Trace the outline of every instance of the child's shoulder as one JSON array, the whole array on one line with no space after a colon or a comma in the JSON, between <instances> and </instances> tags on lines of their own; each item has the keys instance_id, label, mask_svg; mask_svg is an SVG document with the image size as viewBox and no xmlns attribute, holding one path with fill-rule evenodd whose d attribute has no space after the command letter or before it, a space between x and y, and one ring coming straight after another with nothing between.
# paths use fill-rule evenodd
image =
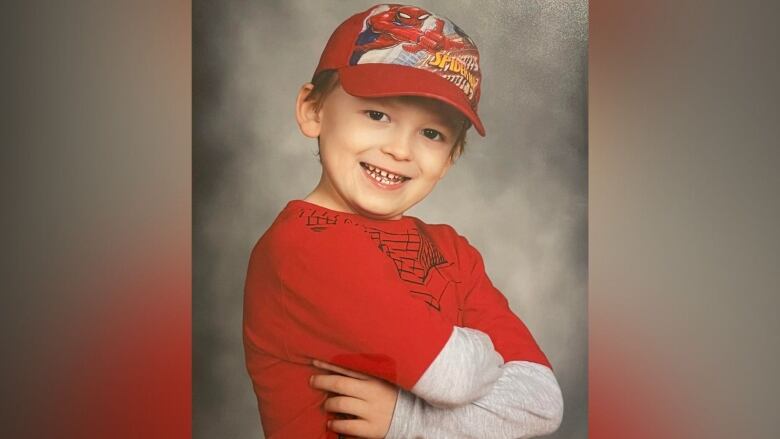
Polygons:
<instances>
[{"instance_id":1,"label":"child's shoulder","mask_svg":"<svg viewBox=\"0 0 780 439\"><path fill-rule=\"evenodd\" d=\"M477 250L471 244L468 239L451 225L444 223L435 223L427 224L416 218L416 221L420 224L422 229L439 245L447 249L447 253L454 253L458 259L466 258L472 258Z\"/></svg>"},{"instance_id":2,"label":"child's shoulder","mask_svg":"<svg viewBox=\"0 0 780 439\"><path fill-rule=\"evenodd\" d=\"M453 226L445 223L426 223L415 217L415 222L419 225L420 229L429 235L438 242L453 242L457 241L463 237L457 232Z\"/></svg>"},{"instance_id":3,"label":"child's shoulder","mask_svg":"<svg viewBox=\"0 0 780 439\"><path fill-rule=\"evenodd\" d=\"M455 228L449 224L443 223L426 223L419 219L415 218L415 221L423 227L430 233L433 233L438 235L447 237L452 238L461 236Z\"/></svg>"},{"instance_id":4,"label":"child's shoulder","mask_svg":"<svg viewBox=\"0 0 780 439\"><path fill-rule=\"evenodd\" d=\"M360 245L362 236L371 228L371 224L357 215L334 211L302 200L292 200L285 206L259 241L254 251L291 253L290 252L327 247L332 248L336 247L345 249Z\"/></svg>"},{"instance_id":5,"label":"child's shoulder","mask_svg":"<svg viewBox=\"0 0 780 439\"><path fill-rule=\"evenodd\" d=\"M289 248L300 242L305 242L306 237L304 232L319 232L324 230L330 221L326 212L316 212L312 205L295 200L289 202L280 212L259 240L256 247L259 247L264 250L274 249L280 247Z\"/></svg>"},{"instance_id":6,"label":"child's shoulder","mask_svg":"<svg viewBox=\"0 0 780 439\"><path fill-rule=\"evenodd\" d=\"M419 224L427 231L432 234L449 239L465 240L467 242L466 236L449 223L427 223L420 219L415 217L409 217Z\"/></svg>"}]
</instances>

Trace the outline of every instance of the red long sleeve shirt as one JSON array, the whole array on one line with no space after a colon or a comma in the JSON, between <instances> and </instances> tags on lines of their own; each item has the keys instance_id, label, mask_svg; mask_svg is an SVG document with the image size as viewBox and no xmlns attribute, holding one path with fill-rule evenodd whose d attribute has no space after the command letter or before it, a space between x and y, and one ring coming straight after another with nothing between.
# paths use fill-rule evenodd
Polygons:
<instances>
[{"instance_id":1,"label":"red long sleeve shirt","mask_svg":"<svg viewBox=\"0 0 780 439\"><path fill-rule=\"evenodd\" d=\"M521 320L511 311L505 298L487 278L480 254L448 225L427 225L417 218L405 216L398 220L371 220L358 215L332 211L304 201L290 201L252 251L246 282L244 310L244 338L247 368L252 379L264 429L268 438L336 438L325 427L328 414L320 407L327 395L308 386L309 377L317 372L311 365L311 359L319 359L382 378L410 390L442 349L455 326L475 328L488 334L505 361L530 361L549 366L548 361Z\"/></svg>"}]
</instances>

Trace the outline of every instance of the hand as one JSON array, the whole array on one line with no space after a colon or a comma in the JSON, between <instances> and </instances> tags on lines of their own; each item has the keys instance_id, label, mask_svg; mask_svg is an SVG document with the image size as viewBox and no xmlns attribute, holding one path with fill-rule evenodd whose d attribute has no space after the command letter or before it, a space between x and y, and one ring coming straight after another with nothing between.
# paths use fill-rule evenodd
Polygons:
<instances>
[{"instance_id":1,"label":"hand","mask_svg":"<svg viewBox=\"0 0 780 439\"><path fill-rule=\"evenodd\" d=\"M441 48L445 39L444 35L440 31L434 30L429 30L424 33L422 39L426 39L432 44L434 48Z\"/></svg>"},{"instance_id":2,"label":"hand","mask_svg":"<svg viewBox=\"0 0 780 439\"><path fill-rule=\"evenodd\" d=\"M441 42L442 38L441 35L432 34L431 31L429 31L418 40L418 44L424 48L431 50L437 50L441 48Z\"/></svg>"},{"instance_id":3,"label":"hand","mask_svg":"<svg viewBox=\"0 0 780 439\"><path fill-rule=\"evenodd\" d=\"M441 19L436 19L434 29L425 31L423 35L420 39L419 44L431 50L437 50L443 48L446 42L446 38L444 37L443 32L444 23Z\"/></svg>"},{"instance_id":4,"label":"hand","mask_svg":"<svg viewBox=\"0 0 780 439\"><path fill-rule=\"evenodd\" d=\"M315 360L312 364L316 367L340 374L313 375L309 381L313 388L337 394L325 400L323 406L327 412L340 413L354 416L354 419L336 419L329 422L329 429L335 432L362 438L380 439L385 437L389 429L398 395L398 388L392 384L380 379L333 365L328 363Z\"/></svg>"}]
</instances>

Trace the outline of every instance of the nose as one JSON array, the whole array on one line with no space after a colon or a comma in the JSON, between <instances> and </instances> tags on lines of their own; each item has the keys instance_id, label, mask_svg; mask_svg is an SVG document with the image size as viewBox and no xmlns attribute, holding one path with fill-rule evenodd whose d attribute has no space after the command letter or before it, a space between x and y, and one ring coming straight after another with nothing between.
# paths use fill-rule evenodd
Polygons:
<instances>
[{"instance_id":1,"label":"nose","mask_svg":"<svg viewBox=\"0 0 780 439\"><path fill-rule=\"evenodd\" d=\"M386 141L381 148L381 151L391 156L398 161L407 161L412 159L412 149L413 148L411 136L407 135L399 135Z\"/></svg>"}]
</instances>

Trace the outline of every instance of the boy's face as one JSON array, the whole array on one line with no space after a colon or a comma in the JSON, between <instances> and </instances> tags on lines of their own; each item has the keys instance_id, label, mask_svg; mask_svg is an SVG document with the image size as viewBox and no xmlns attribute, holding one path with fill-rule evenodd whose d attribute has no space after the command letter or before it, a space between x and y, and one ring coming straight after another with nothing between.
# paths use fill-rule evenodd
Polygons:
<instances>
[{"instance_id":1,"label":"boy's face","mask_svg":"<svg viewBox=\"0 0 780 439\"><path fill-rule=\"evenodd\" d=\"M460 113L443 103L430 99L414 97L360 98L349 95L339 85L326 98L319 111L304 107L308 104L299 98L299 123L305 135L319 138L321 159L323 172L319 185L307 199L315 203L334 210L356 213L376 219L397 219L406 211L428 195L452 164L450 153L459 131L453 122L462 120Z\"/></svg>"}]
</instances>

